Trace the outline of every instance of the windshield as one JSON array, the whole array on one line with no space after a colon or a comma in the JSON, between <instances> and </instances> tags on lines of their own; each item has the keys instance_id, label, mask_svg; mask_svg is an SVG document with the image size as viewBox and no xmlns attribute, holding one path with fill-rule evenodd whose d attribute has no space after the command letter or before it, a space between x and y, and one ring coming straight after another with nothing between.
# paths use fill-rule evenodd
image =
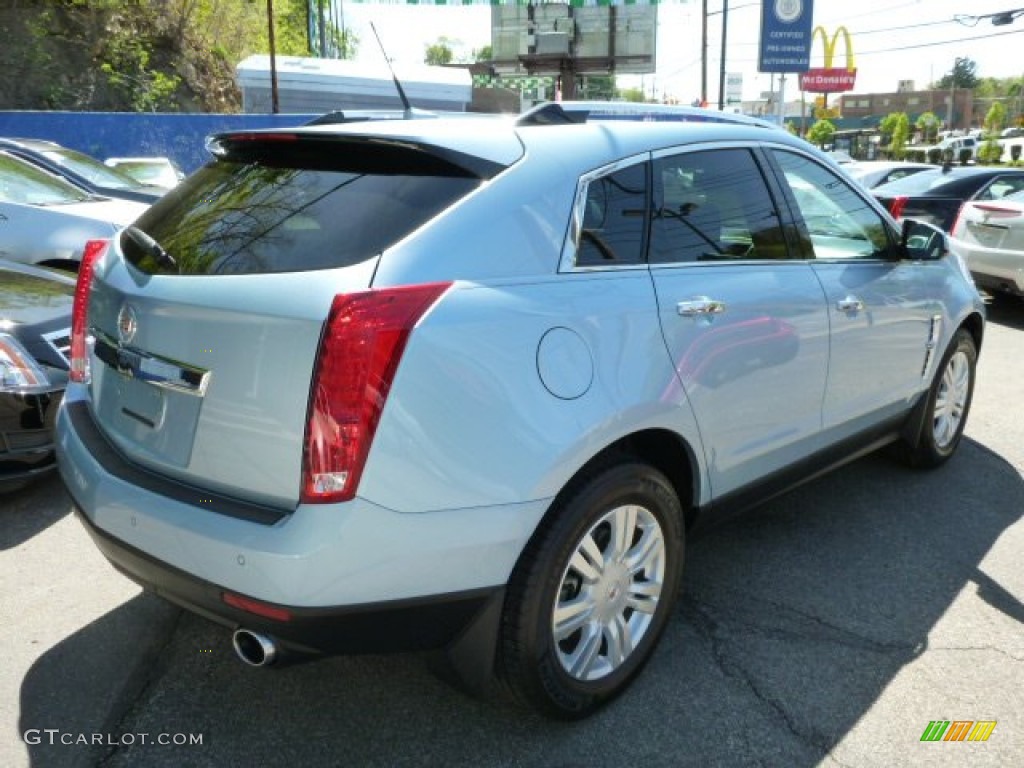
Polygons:
<instances>
[{"instance_id":1,"label":"windshield","mask_svg":"<svg viewBox=\"0 0 1024 768\"><path fill-rule=\"evenodd\" d=\"M140 182L126 175L108 167L96 159L82 153L64 148L43 150L42 154L51 161L81 176L91 183L101 186L118 189L134 189L143 186Z\"/></svg>"},{"instance_id":2,"label":"windshield","mask_svg":"<svg viewBox=\"0 0 1024 768\"><path fill-rule=\"evenodd\" d=\"M0 153L0 201L4 202L34 205L53 205L83 202L93 199L89 194L63 180L5 153Z\"/></svg>"}]
</instances>

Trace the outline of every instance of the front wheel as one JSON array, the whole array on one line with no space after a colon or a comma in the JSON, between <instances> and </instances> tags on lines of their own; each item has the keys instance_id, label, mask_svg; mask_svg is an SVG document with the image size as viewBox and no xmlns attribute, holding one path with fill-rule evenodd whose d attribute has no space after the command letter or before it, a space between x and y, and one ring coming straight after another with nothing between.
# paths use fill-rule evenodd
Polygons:
<instances>
[{"instance_id":1,"label":"front wheel","mask_svg":"<svg viewBox=\"0 0 1024 768\"><path fill-rule=\"evenodd\" d=\"M629 463L610 468L590 478L551 511L531 541L511 576L502 624L501 674L513 691L522 700L548 715L569 719L584 717L623 691L650 656L664 628L678 592L683 561L683 515L673 487L661 473L645 464Z\"/></svg>"},{"instance_id":2,"label":"front wheel","mask_svg":"<svg viewBox=\"0 0 1024 768\"><path fill-rule=\"evenodd\" d=\"M972 400L976 372L977 348L973 338L965 329L957 332L941 362L937 375L927 395L925 419L916 445L904 445L904 457L912 466L928 468L939 466L952 456L961 440Z\"/></svg>"}]
</instances>

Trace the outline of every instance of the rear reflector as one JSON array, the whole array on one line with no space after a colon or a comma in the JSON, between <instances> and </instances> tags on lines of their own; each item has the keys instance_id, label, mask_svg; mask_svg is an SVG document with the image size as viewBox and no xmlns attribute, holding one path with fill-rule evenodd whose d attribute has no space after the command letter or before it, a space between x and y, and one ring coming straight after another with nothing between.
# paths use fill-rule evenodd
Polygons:
<instances>
[{"instance_id":1,"label":"rear reflector","mask_svg":"<svg viewBox=\"0 0 1024 768\"><path fill-rule=\"evenodd\" d=\"M311 390L304 451L301 500L308 503L341 502L354 497L376 428L409 336L420 319L452 284L445 282L374 290L336 296L329 314L319 349Z\"/></svg>"},{"instance_id":2,"label":"rear reflector","mask_svg":"<svg viewBox=\"0 0 1024 768\"><path fill-rule=\"evenodd\" d=\"M109 240L90 240L85 245L77 279L72 308L72 326L70 350L70 381L84 383L89 381L89 365L87 344L88 326L88 301L96 263L106 252L109 245Z\"/></svg>"},{"instance_id":3,"label":"rear reflector","mask_svg":"<svg viewBox=\"0 0 1024 768\"><path fill-rule=\"evenodd\" d=\"M284 622L291 621L292 615L290 610L224 591L222 595L222 601L228 605L251 614L277 621Z\"/></svg>"},{"instance_id":4,"label":"rear reflector","mask_svg":"<svg viewBox=\"0 0 1024 768\"><path fill-rule=\"evenodd\" d=\"M908 196L896 196L890 204L890 212L894 219L900 219L908 201Z\"/></svg>"}]
</instances>

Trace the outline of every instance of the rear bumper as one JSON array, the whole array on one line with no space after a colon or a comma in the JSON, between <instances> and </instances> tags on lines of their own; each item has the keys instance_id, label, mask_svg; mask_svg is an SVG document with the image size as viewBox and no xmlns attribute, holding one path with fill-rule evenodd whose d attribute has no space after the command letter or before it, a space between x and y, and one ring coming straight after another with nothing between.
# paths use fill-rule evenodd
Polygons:
<instances>
[{"instance_id":1,"label":"rear bumper","mask_svg":"<svg viewBox=\"0 0 1024 768\"><path fill-rule=\"evenodd\" d=\"M103 532L76 506L76 513L98 548L116 569L148 590L188 610L230 628L241 627L271 635L287 649L306 654L375 653L442 648L450 645L471 626L490 601L503 599L503 588L479 589L465 592L355 606L313 608L278 605L269 606L287 613L290 619L279 621L253 614L226 604L223 600L225 589L161 562Z\"/></svg>"},{"instance_id":2,"label":"rear bumper","mask_svg":"<svg viewBox=\"0 0 1024 768\"><path fill-rule=\"evenodd\" d=\"M123 458L100 434L78 387L71 387L58 416L57 453L60 470L84 525L108 559L127 576L175 603L221 623L265 632L294 648L332 653L426 648L447 645L487 606L492 614L518 556L546 508L547 502L411 514L394 512L359 498L339 505L304 505L270 514L263 508L246 509L246 502L213 495L149 473ZM289 621L276 621L225 604L225 592L288 611Z\"/></svg>"}]
</instances>

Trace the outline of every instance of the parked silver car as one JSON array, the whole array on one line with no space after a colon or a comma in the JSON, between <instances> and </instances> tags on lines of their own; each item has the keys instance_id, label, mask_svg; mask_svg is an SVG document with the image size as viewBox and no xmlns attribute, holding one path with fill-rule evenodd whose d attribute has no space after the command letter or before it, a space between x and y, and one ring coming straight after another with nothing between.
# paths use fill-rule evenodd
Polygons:
<instances>
[{"instance_id":1,"label":"parked silver car","mask_svg":"<svg viewBox=\"0 0 1024 768\"><path fill-rule=\"evenodd\" d=\"M0 149L0 256L14 261L72 270L77 269L86 241L95 238L112 237L118 230L138 217L149 206L135 201L98 198Z\"/></svg>"},{"instance_id":2,"label":"parked silver car","mask_svg":"<svg viewBox=\"0 0 1024 768\"><path fill-rule=\"evenodd\" d=\"M984 325L983 303L940 230L908 222L901 231L885 210L814 148L783 131L701 110L632 123L614 111L549 105L515 120L472 118L369 122L218 135L209 143L216 160L187 179L113 242L92 242L80 273L73 318L71 382L58 418L60 468L86 528L116 567L161 595L230 627L238 656L256 666L288 654L442 648L463 682L477 685L496 673L524 701L557 718L582 717L624 690L651 655L680 591L685 539L695 526L755 503L868 451L890 444L913 466L937 467L957 449L969 410Z\"/></svg>"}]
</instances>

